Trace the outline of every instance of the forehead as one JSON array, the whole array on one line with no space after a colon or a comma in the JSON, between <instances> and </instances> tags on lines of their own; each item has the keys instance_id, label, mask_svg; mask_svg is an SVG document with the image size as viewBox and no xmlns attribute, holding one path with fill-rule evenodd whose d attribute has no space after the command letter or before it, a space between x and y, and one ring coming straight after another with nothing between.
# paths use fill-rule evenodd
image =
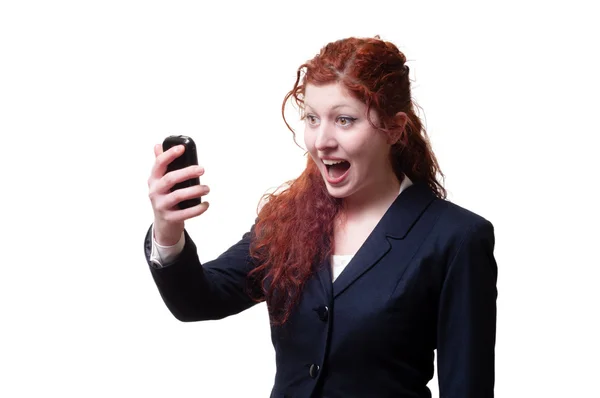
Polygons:
<instances>
[{"instance_id":1,"label":"forehead","mask_svg":"<svg viewBox=\"0 0 600 398\"><path fill-rule=\"evenodd\" d=\"M319 85L307 84L305 88L304 99L305 105L315 110L325 111L343 107L349 107L361 112L366 109L366 105L352 96L346 88L340 83L337 82L324 85Z\"/></svg>"}]
</instances>

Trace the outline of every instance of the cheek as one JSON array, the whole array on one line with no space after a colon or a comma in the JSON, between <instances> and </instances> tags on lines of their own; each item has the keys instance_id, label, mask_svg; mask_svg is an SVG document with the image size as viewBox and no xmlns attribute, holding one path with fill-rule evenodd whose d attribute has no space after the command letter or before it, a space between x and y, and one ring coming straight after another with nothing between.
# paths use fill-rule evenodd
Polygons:
<instances>
[{"instance_id":1,"label":"cheek","mask_svg":"<svg viewBox=\"0 0 600 398\"><path fill-rule=\"evenodd\" d=\"M345 146L346 152L356 160L358 160L362 163L370 163L377 160L378 158L382 156L385 151L385 143L383 142L381 137L369 129L353 136L345 142Z\"/></svg>"},{"instance_id":2,"label":"cheek","mask_svg":"<svg viewBox=\"0 0 600 398\"><path fill-rule=\"evenodd\" d=\"M369 151L369 143L362 140L351 139L347 139L339 142L340 146L342 147L345 154L350 158L355 160L355 161L359 160L363 160Z\"/></svg>"},{"instance_id":3,"label":"cheek","mask_svg":"<svg viewBox=\"0 0 600 398\"><path fill-rule=\"evenodd\" d=\"M313 135L310 129L305 127L304 132L304 140L305 146L307 150L312 151L314 147L314 133Z\"/></svg>"}]
</instances>

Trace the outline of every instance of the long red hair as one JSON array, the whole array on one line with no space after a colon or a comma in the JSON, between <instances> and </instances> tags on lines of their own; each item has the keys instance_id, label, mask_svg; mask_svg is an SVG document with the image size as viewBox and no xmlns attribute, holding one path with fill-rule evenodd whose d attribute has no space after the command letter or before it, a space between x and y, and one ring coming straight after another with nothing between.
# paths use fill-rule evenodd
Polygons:
<instances>
[{"instance_id":1,"label":"long red hair","mask_svg":"<svg viewBox=\"0 0 600 398\"><path fill-rule=\"evenodd\" d=\"M303 117L305 88L307 84L322 85L337 82L343 84L350 93L367 105L367 116L372 108L378 116L378 126L370 121L374 128L389 134L398 133L400 138L390 151L390 159L399 181L406 175L415 183L426 183L439 198L446 198L446 191L436 178L438 174L443 178L420 118L416 115L410 87L409 73L405 57L394 44L377 38L349 38L329 43L313 58L299 67L295 84L285 97L282 106L282 114L287 127L295 134L285 118L284 110L287 102L292 99L300 109ZM267 301L271 322L277 326L286 322L299 299L304 284L331 253L333 246L333 223L341 208L342 200L329 195L324 181L312 158L308 156L307 167L299 177L287 183L290 187L278 193L267 194L263 197L264 205L259 212L249 253L258 265L248 275L262 287L261 298ZM404 127L396 122L395 115L399 112L405 112L409 119Z\"/></svg>"}]
</instances>

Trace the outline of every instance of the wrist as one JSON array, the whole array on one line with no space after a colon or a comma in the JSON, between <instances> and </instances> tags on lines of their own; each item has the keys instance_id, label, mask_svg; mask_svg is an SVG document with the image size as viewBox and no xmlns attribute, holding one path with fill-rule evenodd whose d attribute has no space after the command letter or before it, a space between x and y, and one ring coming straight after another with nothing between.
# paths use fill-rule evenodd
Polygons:
<instances>
[{"instance_id":1,"label":"wrist","mask_svg":"<svg viewBox=\"0 0 600 398\"><path fill-rule=\"evenodd\" d=\"M184 228L184 223L175 223L163 222L155 220L154 225L154 239L157 244L161 246L172 246L178 243L181 238Z\"/></svg>"}]
</instances>

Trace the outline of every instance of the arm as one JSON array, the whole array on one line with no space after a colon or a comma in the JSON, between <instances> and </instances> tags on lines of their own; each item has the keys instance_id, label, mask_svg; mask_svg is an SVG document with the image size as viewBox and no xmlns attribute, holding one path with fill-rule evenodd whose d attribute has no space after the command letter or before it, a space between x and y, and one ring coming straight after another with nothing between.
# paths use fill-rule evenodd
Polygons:
<instances>
[{"instance_id":1,"label":"arm","mask_svg":"<svg viewBox=\"0 0 600 398\"><path fill-rule=\"evenodd\" d=\"M152 228L150 228L145 238L145 252L150 271L164 302L173 315L179 320L183 322L220 319L240 312L258 303L248 295L249 286L247 274L254 266L249 257L249 249L253 228L243 236L241 240L226 251L216 259L204 264L200 264L196 246L186 231L184 231L185 244L181 252L172 263L164 267L157 267L150 259L152 245L151 238ZM252 292L257 295L257 288Z\"/></svg>"},{"instance_id":2,"label":"arm","mask_svg":"<svg viewBox=\"0 0 600 398\"><path fill-rule=\"evenodd\" d=\"M440 299L438 319L438 378L441 398L492 398L494 394L495 369L496 310L497 288L497 266L493 253L495 241L493 227L487 220L470 228L463 237L456 253L448 268Z\"/></svg>"}]
</instances>

